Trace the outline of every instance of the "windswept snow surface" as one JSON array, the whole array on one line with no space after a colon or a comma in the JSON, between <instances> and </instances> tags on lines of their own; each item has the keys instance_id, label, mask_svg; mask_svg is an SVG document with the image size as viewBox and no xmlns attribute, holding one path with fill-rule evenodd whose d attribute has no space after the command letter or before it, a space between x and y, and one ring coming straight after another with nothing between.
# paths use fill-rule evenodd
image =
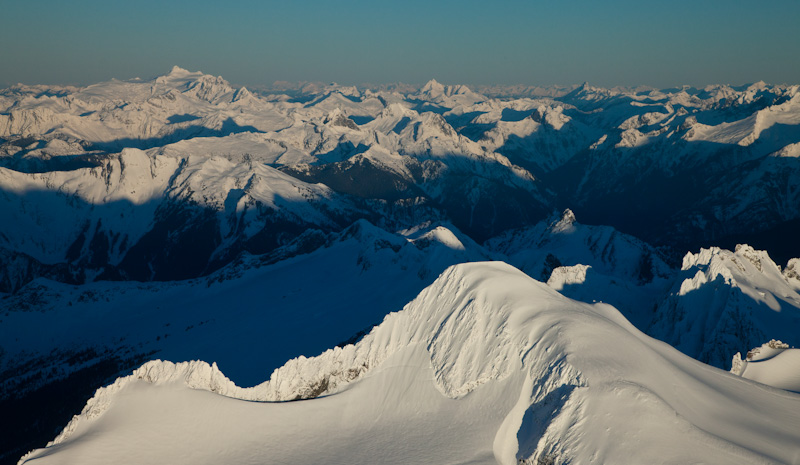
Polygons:
<instances>
[{"instance_id":1,"label":"windswept snow surface","mask_svg":"<svg viewBox=\"0 0 800 465\"><path fill-rule=\"evenodd\" d=\"M450 268L401 311L390 315L359 343L325 352L316 358L291 360L262 385L239 390L214 367L201 362L178 364L156 361L100 390L50 446L27 454L19 463L162 463L431 464L478 463L512 465L520 463L742 463L797 463L800 456L800 395L769 388L697 362L635 330L611 305L573 302L503 262L458 265ZM296 402L279 402L314 396L318 398Z\"/></svg>"}]
</instances>

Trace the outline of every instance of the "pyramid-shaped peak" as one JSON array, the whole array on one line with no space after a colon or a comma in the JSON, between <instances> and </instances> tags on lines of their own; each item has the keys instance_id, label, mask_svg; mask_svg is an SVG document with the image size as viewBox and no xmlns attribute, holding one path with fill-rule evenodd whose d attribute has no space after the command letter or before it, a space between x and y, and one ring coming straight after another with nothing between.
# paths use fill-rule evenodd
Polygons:
<instances>
[{"instance_id":1,"label":"pyramid-shaped peak","mask_svg":"<svg viewBox=\"0 0 800 465\"><path fill-rule=\"evenodd\" d=\"M353 120L349 118L347 113L342 109L337 107L330 111L324 120L325 124L336 126L344 127L355 130L359 129Z\"/></svg>"},{"instance_id":2,"label":"pyramid-shaped peak","mask_svg":"<svg viewBox=\"0 0 800 465\"><path fill-rule=\"evenodd\" d=\"M596 90L591 86L589 85L588 81L584 81L582 84L577 87L572 91L565 95L565 97L576 97L583 96Z\"/></svg>"},{"instance_id":3,"label":"pyramid-shaped peak","mask_svg":"<svg viewBox=\"0 0 800 465\"><path fill-rule=\"evenodd\" d=\"M460 95L472 93L472 91L468 86L461 84L459 85L453 86L453 91L451 92L455 95Z\"/></svg>"},{"instance_id":4,"label":"pyramid-shaped peak","mask_svg":"<svg viewBox=\"0 0 800 465\"><path fill-rule=\"evenodd\" d=\"M399 117L406 116L413 117L417 115L417 112L398 102L396 102L388 105L382 110L380 116L383 117Z\"/></svg>"},{"instance_id":5,"label":"pyramid-shaped peak","mask_svg":"<svg viewBox=\"0 0 800 465\"><path fill-rule=\"evenodd\" d=\"M436 94L440 94L444 92L445 86L434 79L431 79L423 86L421 90L423 93Z\"/></svg>"},{"instance_id":6,"label":"pyramid-shaped peak","mask_svg":"<svg viewBox=\"0 0 800 465\"><path fill-rule=\"evenodd\" d=\"M427 112L422 115L422 127L426 130L432 130L437 133L452 137L456 137L457 133L451 125L446 121L444 117L437 113Z\"/></svg>"},{"instance_id":7,"label":"pyramid-shaped peak","mask_svg":"<svg viewBox=\"0 0 800 465\"><path fill-rule=\"evenodd\" d=\"M182 76L190 74L192 74L191 72L187 70L176 65L174 65L168 75L169 76Z\"/></svg>"},{"instance_id":8,"label":"pyramid-shaped peak","mask_svg":"<svg viewBox=\"0 0 800 465\"><path fill-rule=\"evenodd\" d=\"M549 228L550 231L554 233L561 233L570 232L574 230L575 223L577 223L575 215L571 209L565 209L560 216L556 215Z\"/></svg>"},{"instance_id":9,"label":"pyramid-shaped peak","mask_svg":"<svg viewBox=\"0 0 800 465\"><path fill-rule=\"evenodd\" d=\"M233 102L242 101L244 100L253 98L253 94L247 89L243 86L237 90L236 91L232 99Z\"/></svg>"}]
</instances>

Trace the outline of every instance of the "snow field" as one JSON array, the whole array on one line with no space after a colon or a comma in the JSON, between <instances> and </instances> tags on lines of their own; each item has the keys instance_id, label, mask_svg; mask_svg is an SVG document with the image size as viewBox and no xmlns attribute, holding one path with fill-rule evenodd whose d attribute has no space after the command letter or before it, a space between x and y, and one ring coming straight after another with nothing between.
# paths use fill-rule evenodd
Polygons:
<instances>
[{"instance_id":1,"label":"snow field","mask_svg":"<svg viewBox=\"0 0 800 465\"><path fill-rule=\"evenodd\" d=\"M794 463L800 441L800 396L749 382L693 360L639 332L610 305L589 305L571 301L506 264L494 262L458 265L449 269L401 311L390 315L357 345L328 351L316 358L291 360L262 385L238 392L215 368L199 363L177 365L155 361L99 393L50 448L34 451L20 463L34 459L39 463L138 463L155 460L176 463L252 463L264 460L277 463L496 463L513 465L520 459L578 463ZM244 402L209 390L259 400L294 397L310 386L319 386L320 374L330 379L312 400L276 403ZM354 369L355 376L340 375Z\"/></svg>"}]
</instances>

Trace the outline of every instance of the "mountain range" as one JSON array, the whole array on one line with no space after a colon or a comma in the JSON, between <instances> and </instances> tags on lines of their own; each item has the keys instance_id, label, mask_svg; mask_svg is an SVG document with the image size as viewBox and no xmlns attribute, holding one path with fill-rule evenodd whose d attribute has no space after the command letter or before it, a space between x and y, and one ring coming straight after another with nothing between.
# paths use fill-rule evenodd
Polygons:
<instances>
[{"instance_id":1,"label":"mountain range","mask_svg":"<svg viewBox=\"0 0 800 465\"><path fill-rule=\"evenodd\" d=\"M52 438L101 386L122 378L98 392L50 448L35 453L65 464L110 448L140 464L122 442L167 419L124 420L131 410L151 411L161 388L188 410L212 410L250 432L253 412L231 399L282 401L323 396L310 402L332 415L318 424L296 424L309 432L334 427L340 414L353 419L330 443L286 442L281 460L317 464L324 453L347 463L393 460L431 463L412 451L427 450L442 463L552 463L680 461L697 453L712 462L790 462L793 437L764 426L772 414L791 430L791 412L800 412L798 395L758 385L749 379L800 392L800 386L779 373L800 371L791 348L774 364L751 358L747 369L733 357L775 339L790 347L800 344L800 154L800 94L798 86L711 86L704 89L603 89L592 87L474 91L460 84L364 89L334 85L302 87L289 95L234 88L225 79L177 68L152 80L111 81L81 88L19 85L0 91L0 405L8 412L0 458L9 463ZM247 448L253 439L242 433L226 455L165 445L152 448L152 458L185 457L239 464L269 448ZM383 396L394 400L370 447L348 462L346 454ZM256 422L280 444L282 421L309 407L275 406L275 423ZM629 402L639 414L657 417L647 425L634 414L601 420ZM723 406L748 400L763 413L741 410L722 420ZM458 410L464 406L451 436L434 434ZM390 444L392 432L415 438L405 450ZM600 423L620 438L613 446L601 444ZM684 401L665 391L666 387L698 396ZM636 450L636 441L651 444L662 433L660 445ZM318 452L299 457L288 450L310 448ZM693 445L672 455L665 451L680 443ZM115 399L134 396L117 411ZM365 405L347 411L361 395Z\"/></svg>"}]
</instances>

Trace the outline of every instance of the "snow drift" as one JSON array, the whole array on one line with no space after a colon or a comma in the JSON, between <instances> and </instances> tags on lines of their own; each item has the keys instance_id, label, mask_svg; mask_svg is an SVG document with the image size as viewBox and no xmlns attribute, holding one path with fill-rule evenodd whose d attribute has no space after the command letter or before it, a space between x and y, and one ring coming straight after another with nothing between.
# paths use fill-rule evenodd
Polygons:
<instances>
[{"instance_id":1,"label":"snow drift","mask_svg":"<svg viewBox=\"0 0 800 465\"><path fill-rule=\"evenodd\" d=\"M744 360L738 352L733 357L731 373L768 385L783 389L800 393L800 349L791 348L788 344L773 339L767 343L748 351Z\"/></svg>"}]
</instances>

